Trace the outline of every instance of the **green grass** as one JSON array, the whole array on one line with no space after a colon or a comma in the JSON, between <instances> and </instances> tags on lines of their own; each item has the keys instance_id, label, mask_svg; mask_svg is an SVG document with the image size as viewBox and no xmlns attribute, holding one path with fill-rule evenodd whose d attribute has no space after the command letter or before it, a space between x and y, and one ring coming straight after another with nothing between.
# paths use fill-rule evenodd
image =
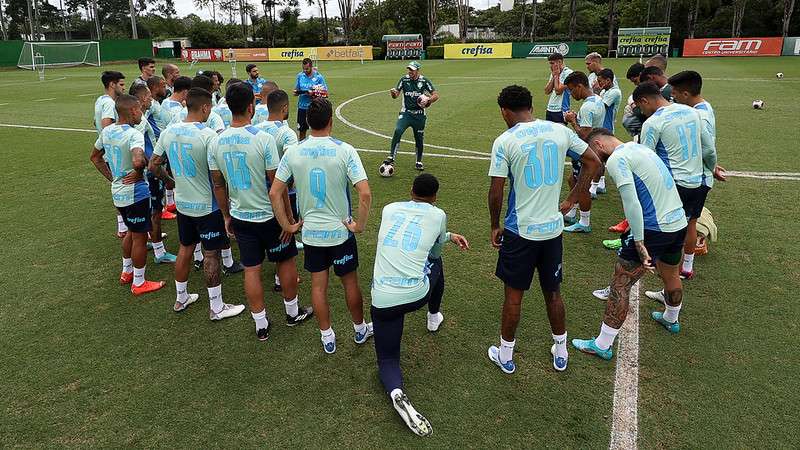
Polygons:
<instances>
[{"instance_id":1,"label":"green grass","mask_svg":"<svg viewBox=\"0 0 800 450\"><path fill-rule=\"evenodd\" d=\"M568 372L554 374L549 361L550 333L539 291L528 293L518 334L516 375L505 376L486 360L486 347L498 341L502 286L493 275L496 253L488 245L487 161L428 157L425 165L442 180L439 204L448 214L450 229L467 235L474 247L468 254L445 249L446 290L443 306L446 321L440 334L427 334L422 310L406 320L402 360L409 396L434 425L434 437L423 441L410 435L391 408L378 381L373 346L355 347L341 288L333 282L330 297L340 347L334 356L323 356L314 322L292 330L279 325L283 312L278 294L267 293L268 311L278 324L267 344L256 341L248 314L219 323L209 322L201 274L191 274L190 286L202 300L181 315L173 313L172 267L148 264L149 277L169 281L166 290L138 299L116 283L120 256L108 186L87 160L95 134L0 127L5 174L0 195L0 237L5 244L0 259L0 362L4 400L0 412L0 446L265 447L285 447L596 448L608 446L615 366L573 351ZM671 336L645 318L655 306L642 299L640 332L639 443L641 447L798 447L797 382L800 360L792 345L798 330L800 277L795 224L797 182L735 178L714 188L708 202L722 233L710 254L697 260L699 279L686 283L681 335ZM731 170L800 172L796 155L800 59L783 58L671 59L669 70L696 69L706 77L705 95L717 111L719 163ZM474 62L426 61L423 70L439 88L443 99L430 110L426 142L485 153L504 128L495 101L498 90L509 83L526 84L534 92L537 115L543 116L546 64L542 59ZM100 89L98 68L52 70L43 84L31 72L3 71L0 93L0 123L92 129L92 104ZM622 212L614 186L594 206L592 235L565 236L565 295L570 338L597 334L603 307L590 293L608 282L615 256L598 245ZM361 153L375 196L370 226L359 238L362 286L368 299L380 207L407 196L413 175L411 156L402 156L394 179L379 179L376 169L383 154ZM322 63L335 105L358 95L390 88L404 71L402 62ZM369 96L346 105L343 112L348 121L390 135L399 106L386 95ZM386 150L389 142L335 122L334 135L360 148ZM290 88L298 64L262 64L262 74ZM223 280L226 301L244 301L240 275ZM166 224L168 250L176 250L176 224ZM611 60L609 65L621 77L631 60ZM308 274L302 273L301 300L309 303ZM757 97L766 100L767 110L754 111L749 104ZM113 66L134 78L135 65ZM652 275L644 282L649 289L659 285ZM567 60L572 69L582 68L582 60ZM265 270L264 281L271 286L272 269ZM622 80L625 98L632 86ZM216 67L228 76L227 64Z\"/></svg>"}]
</instances>

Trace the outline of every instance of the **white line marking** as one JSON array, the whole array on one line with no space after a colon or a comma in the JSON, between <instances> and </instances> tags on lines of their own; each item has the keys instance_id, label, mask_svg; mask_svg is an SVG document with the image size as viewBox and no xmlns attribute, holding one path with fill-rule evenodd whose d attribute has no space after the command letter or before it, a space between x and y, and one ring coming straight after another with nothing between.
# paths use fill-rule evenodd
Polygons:
<instances>
[{"instance_id":1,"label":"white line marking","mask_svg":"<svg viewBox=\"0 0 800 450\"><path fill-rule=\"evenodd\" d=\"M618 337L618 342L613 401L613 412L609 450L623 450L637 449L638 419L638 413L639 325L639 295L641 283L637 282L631 289L629 300L629 311Z\"/></svg>"},{"instance_id":2,"label":"white line marking","mask_svg":"<svg viewBox=\"0 0 800 450\"><path fill-rule=\"evenodd\" d=\"M82 94L76 95L79 97L84 97L97 95L97 93L88 93L86 94Z\"/></svg>"},{"instance_id":3,"label":"white line marking","mask_svg":"<svg viewBox=\"0 0 800 450\"><path fill-rule=\"evenodd\" d=\"M728 171L727 175L734 177L753 178L758 179L777 180L800 181L800 173L782 172L762 172L740 171ZM84 129L61 127L54 127L0 123L0 127L41 130L77 132L96 133L95 129ZM489 154L477 153L482 156L460 155L433 153L426 153L425 156L459 159L488 161L490 159ZM388 153L384 150L380 150L357 148L358 151L373 153ZM408 152L398 152L402 154L414 155L416 153ZM1 107L6 104L0 104Z\"/></svg>"},{"instance_id":4,"label":"white line marking","mask_svg":"<svg viewBox=\"0 0 800 450\"><path fill-rule=\"evenodd\" d=\"M0 106L4 106L9 105L9 103L1 103Z\"/></svg>"},{"instance_id":5,"label":"white line marking","mask_svg":"<svg viewBox=\"0 0 800 450\"><path fill-rule=\"evenodd\" d=\"M57 98L45 98L43 99L39 99L31 100L34 102L39 102L55 100Z\"/></svg>"},{"instance_id":6,"label":"white line marking","mask_svg":"<svg viewBox=\"0 0 800 450\"><path fill-rule=\"evenodd\" d=\"M32 84L46 82L51 82L63 80L67 78L67 76L53 79L51 79L42 80L23 82L13 83L8 83L0 85L0 87L20 86L21 85Z\"/></svg>"}]
</instances>

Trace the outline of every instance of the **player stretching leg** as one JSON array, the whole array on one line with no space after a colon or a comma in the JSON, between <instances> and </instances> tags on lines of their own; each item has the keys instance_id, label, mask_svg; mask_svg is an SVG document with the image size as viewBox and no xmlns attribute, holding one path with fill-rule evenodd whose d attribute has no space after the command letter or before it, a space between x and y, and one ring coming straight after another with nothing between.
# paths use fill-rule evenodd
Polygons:
<instances>
[{"instance_id":1,"label":"player stretching leg","mask_svg":"<svg viewBox=\"0 0 800 450\"><path fill-rule=\"evenodd\" d=\"M451 240L463 250L469 249L469 244L463 236L447 232L447 221L445 213L434 205L440 183L433 175L423 174L414 179L410 201L392 203L383 208L373 275L371 315L373 319L374 333L379 377L395 409L410 429L417 435L426 436L433 432L429 421L414 409L404 391L402 371L400 365L400 351L405 315L428 305L427 328L433 332L438 330L443 320L440 307L444 289L444 279L441 255L441 246Z\"/></svg>"},{"instance_id":2,"label":"player stretching leg","mask_svg":"<svg viewBox=\"0 0 800 450\"><path fill-rule=\"evenodd\" d=\"M176 300L173 310L179 313L198 299L198 295L188 293L188 278L195 246L201 242L204 250L204 270L210 305L209 314L211 320L219 320L237 315L244 310L244 305L225 304L222 299L222 290L220 278L220 249L229 245L223 217L213 196L208 167L208 149L217 137L216 133L204 125L211 110L211 94L198 88L191 88L186 97L188 112L187 118L182 122L171 125L162 133L149 164L150 171L163 179L169 178L162 166L168 157L172 162L172 171L174 178L180 248L175 268Z\"/></svg>"},{"instance_id":3,"label":"player stretching leg","mask_svg":"<svg viewBox=\"0 0 800 450\"><path fill-rule=\"evenodd\" d=\"M336 351L335 334L331 326L327 293L330 267L340 279L345 292L345 299L352 318L356 344L364 344L373 333L372 324L364 321L362 293L358 283L357 269L359 260L355 234L363 232L368 218L372 197L366 174L359 156L353 147L330 136L332 124L333 110L330 102L323 98L315 98L310 104L307 116L311 136L284 154L270 191L270 198L274 205L275 214L286 236L292 236L301 229L305 255L304 268L311 273L311 287L312 303L319 325L324 352L330 354ZM295 224L288 206L288 184L291 179L296 183L300 221ZM353 221L349 196L351 184L355 187L359 198L358 220ZM287 288L282 279L284 293Z\"/></svg>"},{"instance_id":4,"label":"player stretching leg","mask_svg":"<svg viewBox=\"0 0 800 450\"><path fill-rule=\"evenodd\" d=\"M390 155L384 160L384 164L393 164L397 155L402 134L410 126L414 134L416 153L415 169L424 171L424 166L422 162L424 143L424 130L426 122L426 108L439 99L439 95L430 80L420 74L419 70L421 65L415 61L408 64L408 73L399 80L396 87L390 90L391 97L396 98L402 94L403 98L401 110L391 142Z\"/></svg>"},{"instance_id":5,"label":"player stretching leg","mask_svg":"<svg viewBox=\"0 0 800 450\"><path fill-rule=\"evenodd\" d=\"M565 113L565 121L571 125L580 138L584 140L593 129L602 127L605 117L605 106L600 96L593 93L591 89L586 74L577 71L572 73L566 78L565 82L573 98L583 102L578 113L570 112ZM589 196L583 196L580 205L579 220L563 230L567 232L587 233L591 232L591 224L590 219L592 198L596 198L597 184L590 183ZM575 187L578 174L581 170L581 162L573 159L573 177L568 180L570 187ZM567 220L574 220L574 205L572 205L566 217ZM594 177L595 173L589 175Z\"/></svg>"},{"instance_id":6,"label":"player stretching leg","mask_svg":"<svg viewBox=\"0 0 800 450\"><path fill-rule=\"evenodd\" d=\"M651 318L673 333L678 333L680 329L678 318L682 302L682 287L678 272L687 222L675 184L667 167L656 154L640 144L630 142L624 144L606 129L593 130L588 138L590 145L606 164L608 172L614 180L622 199L624 212L632 228L623 240L623 247L619 250L599 337L589 339L574 339L572 343L574 347L583 352L595 355L609 361L613 355L612 345L627 316L630 291L633 285L648 272L656 270L664 282L668 298L664 312L653 311Z\"/></svg>"},{"instance_id":7,"label":"player stretching leg","mask_svg":"<svg viewBox=\"0 0 800 450\"><path fill-rule=\"evenodd\" d=\"M137 98L133 96L122 94L115 101L117 123L107 126L103 129L93 147L90 159L100 173L111 182L112 197L129 230L122 242L123 258L123 268L119 282L124 285L132 283L131 292L136 296L161 289L164 285L163 281L154 282L145 280L145 269L147 254L146 242L148 234L151 230L149 189L143 173L147 164L144 152L144 138L141 132L133 128L142 121L142 108Z\"/></svg>"},{"instance_id":8,"label":"player stretching leg","mask_svg":"<svg viewBox=\"0 0 800 450\"><path fill-rule=\"evenodd\" d=\"M268 186L274 182L279 159L274 137L251 126L255 98L252 89L244 83L230 85L226 92L226 101L233 115L231 127L222 132L212 145L208 161L214 185L214 194L226 223L226 229L232 230L236 237L244 270L245 291L256 329L256 337L262 341L268 339L270 325L265 309L261 270L265 254L269 262L277 263L277 271L282 283L287 326L294 326L310 318L313 313L310 308L300 307L297 295L297 272L295 260L297 253L293 236L282 233L281 228L275 217L268 193Z\"/></svg>"},{"instance_id":9,"label":"player stretching leg","mask_svg":"<svg viewBox=\"0 0 800 450\"><path fill-rule=\"evenodd\" d=\"M513 356L516 329L520 319L523 294L530 288L535 269L539 271L539 278L554 342L551 350L555 371L566 370L568 358L566 343L565 310L560 290L562 278L562 245L563 213L581 197L588 197L588 187L592 175L600 163L597 157L575 133L563 125L541 120L534 120L532 114L532 96L526 88L519 86L510 86L503 89L498 97L501 114L509 129L496 139L493 146L490 170L491 184L488 200L491 229L491 245L499 250L496 275L505 284L505 298L502 310L500 345L489 347L488 356L504 372L509 374L515 371ZM563 177L563 166L566 156L576 159L580 158L583 165L577 183L559 208L559 199ZM498 224L503 201L506 178L511 179L508 207L503 228Z\"/></svg>"}]
</instances>

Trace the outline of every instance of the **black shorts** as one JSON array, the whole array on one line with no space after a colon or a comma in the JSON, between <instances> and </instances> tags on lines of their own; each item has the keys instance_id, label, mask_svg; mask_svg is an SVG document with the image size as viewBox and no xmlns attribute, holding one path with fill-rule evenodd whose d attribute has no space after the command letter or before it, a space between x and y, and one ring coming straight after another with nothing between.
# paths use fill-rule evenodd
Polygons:
<instances>
[{"instance_id":1,"label":"black shorts","mask_svg":"<svg viewBox=\"0 0 800 450\"><path fill-rule=\"evenodd\" d=\"M163 203L165 192L164 185L162 181L154 176L150 173L148 173L147 178L150 194L150 202L151 210L153 214L161 213L163 207Z\"/></svg>"},{"instance_id":2,"label":"black shorts","mask_svg":"<svg viewBox=\"0 0 800 450\"><path fill-rule=\"evenodd\" d=\"M259 265L264 261L265 253L269 262L281 262L294 258L298 254L294 237L286 244L280 240L282 229L275 217L265 222L255 222L243 221L232 217L232 227L239 247L241 263L246 267L251 267Z\"/></svg>"},{"instance_id":3,"label":"black shorts","mask_svg":"<svg viewBox=\"0 0 800 450\"><path fill-rule=\"evenodd\" d=\"M308 130L309 126L307 122L307 109L298 109L297 116L297 128L299 132L303 132Z\"/></svg>"},{"instance_id":4,"label":"black shorts","mask_svg":"<svg viewBox=\"0 0 800 450\"><path fill-rule=\"evenodd\" d=\"M540 286L544 292L557 292L563 279L562 262L563 248L561 235L551 239L542 241L534 241L523 238L505 229L503 236L495 274L501 280L507 285L513 288L523 290L529 290L533 279L534 272L538 270Z\"/></svg>"},{"instance_id":5,"label":"black shorts","mask_svg":"<svg viewBox=\"0 0 800 450\"><path fill-rule=\"evenodd\" d=\"M299 221L299 211L297 205L297 196L296 192L291 192L287 195L289 196L290 204L293 215L295 221Z\"/></svg>"},{"instance_id":6,"label":"black shorts","mask_svg":"<svg viewBox=\"0 0 800 450\"><path fill-rule=\"evenodd\" d=\"M696 219L700 217L710 188L702 185L696 188L686 188L676 184L679 196L683 204L683 208L686 214L687 219Z\"/></svg>"},{"instance_id":7,"label":"black shorts","mask_svg":"<svg viewBox=\"0 0 800 450\"><path fill-rule=\"evenodd\" d=\"M356 270L359 264L357 246L355 237L352 233L349 238L343 243L332 247L321 247L304 244L304 255L305 253L304 268L311 273L324 271L333 266L334 272L337 276L341 277Z\"/></svg>"},{"instance_id":8,"label":"black shorts","mask_svg":"<svg viewBox=\"0 0 800 450\"><path fill-rule=\"evenodd\" d=\"M666 264L673 265L677 265L682 259L682 254L686 232L686 226L682 229L674 232L664 232L644 229L644 244L650 256L654 262L659 260ZM618 256L623 259L630 261L641 263L635 244L633 236L629 231L625 233L621 237L623 245L618 251Z\"/></svg>"},{"instance_id":9,"label":"black shorts","mask_svg":"<svg viewBox=\"0 0 800 450\"><path fill-rule=\"evenodd\" d=\"M140 233L148 232L152 230L150 198L148 197L128 206L122 207L116 207L122 217L125 224L131 232Z\"/></svg>"},{"instance_id":10,"label":"black shorts","mask_svg":"<svg viewBox=\"0 0 800 450\"><path fill-rule=\"evenodd\" d=\"M546 112L546 120L549 121L557 123L565 124L564 115L562 111L557 112L547 111Z\"/></svg>"},{"instance_id":11,"label":"black shorts","mask_svg":"<svg viewBox=\"0 0 800 450\"><path fill-rule=\"evenodd\" d=\"M177 222L179 238L181 245L186 246L193 246L200 242L205 250L213 251L228 247L229 242L225 228L224 219L220 209L209 214L199 217L188 216L183 214L179 211L177 213Z\"/></svg>"},{"instance_id":12,"label":"black shorts","mask_svg":"<svg viewBox=\"0 0 800 450\"><path fill-rule=\"evenodd\" d=\"M577 179L579 176L582 165L580 161L581 160L573 160L571 161L572 169L572 175Z\"/></svg>"}]
</instances>

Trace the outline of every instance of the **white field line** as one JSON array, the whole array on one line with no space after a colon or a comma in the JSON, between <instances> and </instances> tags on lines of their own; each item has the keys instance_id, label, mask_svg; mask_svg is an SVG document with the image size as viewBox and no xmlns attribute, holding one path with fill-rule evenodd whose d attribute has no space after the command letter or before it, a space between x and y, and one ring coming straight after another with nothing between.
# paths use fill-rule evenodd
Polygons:
<instances>
[{"instance_id":1,"label":"white field line","mask_svg":"<svg viewBox=\"0 0 800 450\"><path fill-rule=\"evenodd\" d=\"M56 98L45 98L41 99L37 99L31 101L33 102L42 102L47 101L56 100Z\"/></svg>"},{"instance_id":2,"label":"white field line","mask_svg":"<svg viewBox=\"0 0 800 450\"><path fill-rule=\"evenodd\" d=\"M84 97L98 95L97 93L88 93L86 94L80 94L76 96L78 97Z\"/></svg>"},{"instance_id":3,"label":"white field line","mask_svg":"<svg viewBox=\"0 0 800 450\"><path fill-rule=\"evenodd\" d=\"M63 80L67 78L66 76L58 78L32 81L25 82L9 83L8 83L0 85L0 88L4 87L17 86L39 83L50 82L58 81Z\"/></svg>"},{"instance_id":4,"label":"white field line","mask_svg":"<svg viewBox=\"0 0 800 450\"><path fill-rule=\"evenodd\" d=\"M641 283L637 282L631 289L629 297L629 309L627 317L619 333L613 399L611 433L609 445L609 450L629 450L637 448L638 421L639 341L639 296Z\"/></svg>"},{"instance_id":5,"label":"white field line","mask_svg":"<svg viewBox=\"0 0 800 450\"><path fill-rule=\"evenodd\" d=\"M743 171L728 171L727 175L734 177L753 178L758 179L777 180L800 181L800 173L782 172L765 172ZM96 133L95 129L85 129L62 127L36 126L32 125L9 124L0 123L0 127L11 128L29 129L55 131L79 132ZM488 154L478 153L480 156L431 153L425 153L425 156L459 159L488 161L490 158ZM356 150L371 153L387 153L387 150L380 150L359 148ZM402 154L414 155L416 153L410 152L399 152ZM564 164L569 166L569 163ZM0 104L2 106L6 104Z\"/></svg>"},{"instance_id":6,"label":"white field line","mask_svg":"<svg viewBox=\"0 0 800 450\"><path fill-rule=\"evenodd\" d=\"M0 106L4 106L9 105L9 103L0 103Z\"/></svg>"}]
</instances>

